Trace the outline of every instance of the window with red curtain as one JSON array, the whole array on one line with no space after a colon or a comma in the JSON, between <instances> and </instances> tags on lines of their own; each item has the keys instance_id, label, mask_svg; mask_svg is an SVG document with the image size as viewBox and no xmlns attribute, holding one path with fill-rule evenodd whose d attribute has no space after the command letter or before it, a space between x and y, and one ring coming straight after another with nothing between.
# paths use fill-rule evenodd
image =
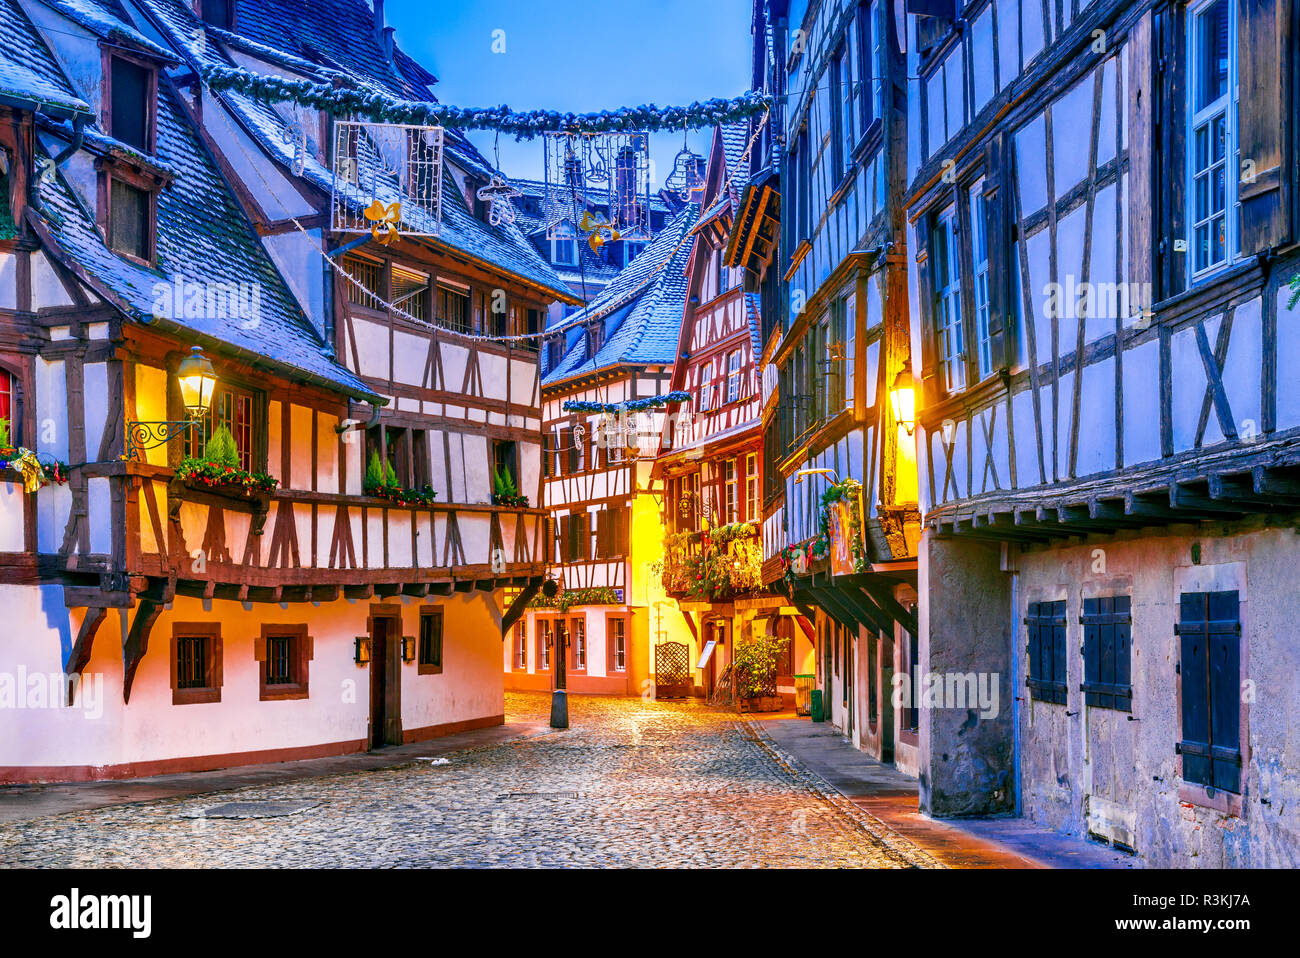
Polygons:
<instances>
[{"instance_id":1,"label":"window with red curtain","mask_svg":"<svg viewBox=\"0 0 1300 958\"><path fill-rule=\"evenodd\" d=\"M201 458L208 439L217 428L223 425L227 427L233 436L240 459L240 469L252 472L253 464L255 410L254 397L251 392L228 386L218 386L217 390L208 413L187 436L187 456Z\"/></svg>"}]
</instances>

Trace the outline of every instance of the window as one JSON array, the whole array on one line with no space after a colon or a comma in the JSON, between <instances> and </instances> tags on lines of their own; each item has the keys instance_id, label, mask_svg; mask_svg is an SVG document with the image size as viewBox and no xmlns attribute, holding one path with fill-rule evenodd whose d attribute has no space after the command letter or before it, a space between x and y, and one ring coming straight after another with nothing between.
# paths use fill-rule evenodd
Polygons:
<instances>
[{"instance_id":1,"label":"window","mask_svg":"<svg viewBox=\"0 0 1300 958\"><path fill-rule=\"evenodd\" d=\"M574 672L585 672L587 668L587 653L585 629L585 620L580 618L571 620L570 668Z\"/></svg>"},{"instance_id":2,"label":"window","mask_svg":"<svg viewBox=\"0 0 1300 958\"><path fill-rule=\"evenodd\" d=\"M746 456L745 503L745 511L744 518L751 522L760 520L759 499L759 475L758 454L749 452Z\"/></svg>"},{"instance_id":3,"label":"window","mask_svg":"<svg viewBox=\"0 0 1300 958\"><path fill-rule=\"evenodd\" d=\"M588 548L588 537L586 533L586 517L584 513L580 513L567 516L561 518L561 530L564 543L564 553L565 561L585 561L589 559Z\"/></svg>"},{"instance_id":4,"label":"window","mask_svg":"<svg viewBox=\"0 0 1300 958\"><path fill-rule=\"evenodd\" d=\"M1189 59L1190 99L1188 141L1188 224L1193 278L1228 264L1236 252L1237 137L1234 104L1236 81L1236 32L1232 5L1226 0L1213 0L1194 9L1190 16L1190 48Z\"/></svg>"},{"instance_id":5,"label":"window","mask_svg":"<svg viewBox=\"0 0 1300 958\"><path fill-rule=\"evenodd\" d=\"M550 620L538 620L537 639L537 664L536 669L540 672L549 671L551 667L552 627Z\"/></svg>"},{"instance_id":6,"label":"window","mask_svg":"<svg viewBox=\"0 0 1300 958\"><path fill-rule=\"evenodd\" d=\"M419 675L440 674L443 669L443 610L439 608L420 608L417 663Z\"/></svg>"},{"instance_id":7,"label":"window","mask_svg":"<svg viewBox=\"0 0 1300 958\"><path fill-rule=\"evenodd\" d=\"M198 12L202 20L214 26L228 30L232 28L233 22L233 10L234 4L233 0L199 0L198 7Z\"/></svg>"},{"instance_id":8,"label":"window","mask_svg":"<svg viewBox=\"0 0 1300 958\"><path fill-rule=\"evenodd\" d=\"M700 368L699 378L701 383L699 393L699 412L709 412L712 408L713 392L712 380L713 376L713 364L712 359Z\"/></svg>"},{"instance_id":9,"label":"window","mask_svg":"<svg viewBox=\"0 0 1300 958\"><path fill-rule=\"evenodd\" d=\"M742 376L742 357L741 350L734 350L728 356L727 402L732 403L736 402L740 399Z\"/></svg>"},{"instance_id":10,"label":"window","mask_svg":"<svg viewBox=\"0 0 1300 958\"><path fill-rule=\"evenodd\" d=\"M153 71L145 66L118 56L111 56L110 61L110 77L108 131L110 136L148 155L153 152L151 122L153 98Z\"/></svg>"},{"instance_id":11,"label":"window","mask_svg":"<svg viewBox=\"0 0 1300 958\"><path fill-rule=\"evenodd\" d=\"M18 380L9 372L0 366L0 419L6 423L8 428L8 445L14 447L20 446L21 408Z\"/></svg>"},{"instance_id":12,"label":"window","mask_svg":"<svg viewBox=\"0 0 1300 958\"><path fill-rule=\"evenodd\" d=\"M970 191L973 291L979 371L981 380L993 373L992 344L990 329L988 221L988 210L981 179Z\"/></svg>"},{"instance_id":13,"label":"window","mask_svg":"<svg viewBox=\"0 0 1300 958\"><path fill-rule=\"evenodd\" d=\"M919 638L911 633L905 633L907 647L903 665L910 690L909 705L902 710L902 730L914 733L919 731L920 696L919 679ZM915 605L909 610L915 613Z\"/></svg>"},{"instance_id":14,"label":"window","mask_svg":"<svg viewBox=\"0 0 1300 958\"><path fill-rule=\"evenodd\" d=\"M640 242L625 241L623 244L624 254L624 266L628 265L645 249L646 243Z\"/></svg>"},{"instance_id":15,"label":"window","mask_svg":"<svg viewBox=\"0 0 1300 958\"><path fill-rule=\"evenodd\" d=\"M1182 757L1182 780L1233 793L1239 792L1242 757L1240 743L1240 612L1238 591L1181 594L1178 632L1180 640L1179 682L1182 718L1182 740L1177 748Z\"/></svg>"},{"instance_id":16,"label":"window","mask_svg":"<svg viewBox=\"0 0 1300 958\"><path fill-rule=\"evenodd\" d=\"M442 324L453 331L467 333L471 331L470 320L470 299L468 291L462 292L439 285L438 290L438 314Z\"/></svg>"},{"instance_id":17,"label":"window","mask_svg":"<svg viewBox=\"0 0 1300 958\"><path fill-rule=\"evenodd\" d=\"M557 338L550 338L546 344L546 372L554 371L559 365L561 358L561 341Z\"/></svg>"},{"instance_id":18,"label":"window","mask_svg":"<svg viewBox=\"0 0 1300 958\"><path fill-rule=\"evenodd\" d=\"M1084 599L1082 622L1084 629L1084 681L1082 686L1086 705L1131 712L1132 691L1131 684L1131 599L1128 595Z\"/></svg>"},{"instance_id":19,"label":"window","mask_svg":"<svg viewBox=\"0 0 1300 958\"><path fill-rule=\"evenodd\" d=\"M552 240L552 262L557 265L566 266L578 265L578 254L575 229L571 223L565 222L560 224L555 231L556 235Z\"/></svg>"},{"instance_id":20,"label":"window","mask_svg":"<svg viewBox=\"0 0 1300 958\"><path fill-rule=\"evenodd\" d=\"M618 558L624 556L627 550L627 509L619 508L617 509L606 509L595 513L596 524L597 556L603 558Z\"/></svg>"},{"instance_id":21,"label":"window","mask_svg":"<svg viewBox=\"0 0 1300 958\"><path fill-rule=\"evenodd\" d=\"M147 191L110 176L110 190L108 212L108 233L110 246L113 251L147 263L152 259L152 245L151 215L153 196Z\"/></svg>"},{"instance_id":22,"label":"window","mask_svg":"<svg viewBox=\"0 0 1300 958\"><path fill-rule=\"evenodd\" d=\"M383 296L382 283L382 268L379 263L353 256L343 256L342 267L352 281L346 283L349 303L375 309L381 309Z\"/></svg>"},{"instance_id":23,"label":"window","mask_svg":"<svg viewBox=\"0 0 1300 958\"><path fill-rule=\"evenodd\" d=\"M308 670L312 654L312 639L308 634L306 624L298 625L263 625L261 634L255 641L255 656L260 664L260 700L269 701L307 698L309 694Z\"/></svg>"},{"instance_id":24,"label":"window","mask_svg":"<svg viewBox=\"0 0 1300 958\"><path fill-rule=\"evenodd\" d=\"M1029 668L1028 686L1033 699L1063 705L1067 703L1066 617L1066 601L1029 603L1027 621Z\"/></svg>"},{"instance_id":25,"label":"window","mask_svg":"<svg viewBox=\"0 0 1300 958\"><path fill-rule=\"evenodd\" d=\"M222 671L222 643L219 625L212 623L192 623L178 622L173 625L171 649L171 670L172 700L174 705L215 703L221 701Z\"/></svg>"},{"instance_id":26,"label":"window","mask_svg":"<svg viewBox=\"0 0 1300 958\"><path fill-rule=\"evenodd\" d=\"M498 475L505 481L514 486L517 494L522 494L520 487L517 447L515 441L503 440L494 440L492 443L493 453L494 477Z\"/></svg>"},{"instance_id":27,"label":"window","mask_svg":"<svg viewBox=\"0 0 1300 958\"><path fill-rule=\"evenodd\" d=\"M418 320L427 321L431 318L429 307L431 297L428 276L424 274L394 266L391 272L392 304L406 314Z\"/></svg>"},{"instance_id":28,"label":"window","mask_svg":"<svg viewBox=\"0 0 1300 958\"><path fill-rule=\"evenodd\" d=\"M724 486L724 500L725 504L724 521L729 524L737 521L738 495L738 487L737 464L735 459L728 459L723 464Z\"/></svg>"},{"instance_id":29,"label":"window","mask_svg":"<svg viewBox=\"0 0 1300 958\"><path fill-rule=\"evenodd\" d=\"M608 618L607 623L607 672L625 672L627 667L626 620L622 618Z\"/></svg>"},{"instance_id":30,"label":"window","mask_svg":"<svg viewBox=\"0 0 1300 958\"><path fill-rule=\"evenodd\" d=\"M521 621L516 624L514 632L514 644L515 648L514 669L522 671L527 670L527 631L525 622Z\"/></svg>"},{"instance_id":31,"label":"window","mask_svg":"<svg viewBox=\"0 0 1300 958\"><path fill-rule=\"evenodd\" d=\"M943 376L943 387L948 393L965 387L965 351L962 322L958 233L957 219L953 208L949 207L940 214L934 223L930 253L934 292L934 311L935 331L938 341L939 366Z\"/></svg>"},{"instance_id":32,"label":"window","mask_svg":"<svg viewBox=\"0 0 1300 958\"><path fill-rule=\"evenodd\" d=\"M832 117L834 161L833 165L835 185L853 165L851 155L856 143L854 128L856 108L851 56L845 41L832 58L830 70L832 90Z\"/></svg>"},{"instance_id":33,"label":"window","mask_svg":"<svg viewBox=\"0 0 1300 958\"><path fill-rule=\"evenodd\" d=\"M185 456L202 459L207 440L218 427L224 426L230 431L239 455L239 467L246 471L253 471L255 465L261 465L258 444L261 428L260 401L251 391L219 381L209 410L184 437Z\"/></svg>"}]
</instances>

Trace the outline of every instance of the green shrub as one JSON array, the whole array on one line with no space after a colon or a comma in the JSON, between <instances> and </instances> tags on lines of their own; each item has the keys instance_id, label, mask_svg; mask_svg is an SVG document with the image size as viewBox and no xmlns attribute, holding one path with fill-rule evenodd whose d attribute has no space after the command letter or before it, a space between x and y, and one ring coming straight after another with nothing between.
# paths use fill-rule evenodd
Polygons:
<instances>
[{"instance_id":1,"label":"green shrub","mask_svg":"<svg viewBox=\"0 0 1300 958\"><path fill-rule=\"evenodd\" d=\"M4 418L0 418L0 448L10 448L10 425L8 420Z\"/></svg>"},{"instance_id":2,"label":"green shrub","mask_svg":"<svg viewBox=\"0 0 1300 958\"><path fill-rule=\"evenodd\" d=\"M398 483L395 471L391 463L380 459L378 451L372 451L367 465L364 488L368 490L397 487Z\"/></svg>"},{"instance_id":3,"label":"green shrub","mask_svg":"<svg viewBox=\"0 0 1300 958\"><path fill-rule=\"evenodd\" d=\"M519 494L515 481L509 470L503 472L497 470L494 466L494 492L498 497L507 498L517 498Z\"/></svg>"},{"instance_id":4,"label":"green shrub","mask_svg":"<svg viewBox=\"0 0 1300 958\"><path fill-rule=\"evenodd\" d=\"M240 459L238 450L232 435L227 427L223 425L216 428L206 442L204 450L204 459L222 466L236 469L240 467Z\"/></svg>"}]
</instances>

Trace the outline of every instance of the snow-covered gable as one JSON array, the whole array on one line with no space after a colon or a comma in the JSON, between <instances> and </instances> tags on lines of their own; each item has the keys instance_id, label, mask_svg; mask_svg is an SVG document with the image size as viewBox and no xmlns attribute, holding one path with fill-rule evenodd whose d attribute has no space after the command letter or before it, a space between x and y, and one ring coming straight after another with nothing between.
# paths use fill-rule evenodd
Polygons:
<instances>
[{"instance_id":1,"label":"snow-covered gable","mask_svg":"<svg viewBox=\"0 0 1300 958\"><path fill-rule=\"evenodd\" d=\"M671 365L675 359L689 285L686 270L695 241L691 231L700 209L691 203L670 220L648 248L623 270L585 309L550 324L555 333L566 331L566 350L559 363L542 378L545 386L619 365ZM597 320L604 326L603 342L594 357L588 357L582 328Z\"/></svg>"},{"instance_id":2,"label":"snow-covered gable","mask_svg":"<svg viewBox=\"0 0 1300 958\"><path fill-rule=\"evenodd\" d=\"M328 357L325 346L293 298L178 104L164 88L158 97L156 165L173 177L157 196L156 269L127 260L109 249L85 200L72 189L62 170L37 185L37 230L50 248L94 291L136 321L182 333L217 354L227 354L363 399L379 399L357 379ZM67 91L71 86L35 27L12 0L0 0L0 62L20 62L54 90ZM225 310L214 316L175 292L177 279L182 283L231 288L244 283L257 310L233 317ZM72 132L64 124L42 121L44 152L65 145ZM118 144L93 127L88 127L87 149L114 152ZM114 15L104 6L102 18Z\"/></svg>"}]
</instances>

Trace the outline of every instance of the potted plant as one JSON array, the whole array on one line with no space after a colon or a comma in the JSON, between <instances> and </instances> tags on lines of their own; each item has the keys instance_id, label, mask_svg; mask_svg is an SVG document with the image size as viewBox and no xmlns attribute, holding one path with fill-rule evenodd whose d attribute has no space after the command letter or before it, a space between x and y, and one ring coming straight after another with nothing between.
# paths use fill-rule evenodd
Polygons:
<instances>
[{"instance_id":1,"label":"potted plant","mask_svg":"<svg viewBox=\"0 0 1300 958\"><path fill-rule=\"evenodd\" d=\"M175 472L175 477L183 486L236 498L256 499L264 496L269 499L269 495L278 487L279 481L268 474L245 470L241 467L239 453L232 435L227 427L219 426L208 439L200 458L189 457L183 460Z\"/></svg>"},{"instance_id":2,"label":"potted plant","mask_svg":"<svg viewBox=\"0 0 1300 958\"><path fill-rule=\"evenodd\" d=\"M494 467L493 476L494 482L492 500L494 504L512 507L526 508L530 505L527 497L519 494L513 475L507 470L498 470Z\"/></svg>"},{"instance_id":3,"label":"potted plant","mask_svg":"<svg viewBox=\"0 0 1300 958\"><path fill-rule=\"evenodd\" d=\"M391 463L381 460L377 451L372 451L367 464L366 474L363 483L363 490L366 495L387 500L399 506L431 506L438 496L436 491L429 484L418 490L402 488Z\"/></svg>"},{"instance_id":4,"label":"potted plant","mask_svg":"<svg viewBox=\"0 0 1300 958\"><path fill-rule=\"evenodd\" d=\"M760 637L739 644L735 647L732 665L737 702L741 712L765 712L780 711L782 707L781 699L776 688L776 673L779 656L785 644L784 640L768 637Z\"/></svg>"}]
</instances>

